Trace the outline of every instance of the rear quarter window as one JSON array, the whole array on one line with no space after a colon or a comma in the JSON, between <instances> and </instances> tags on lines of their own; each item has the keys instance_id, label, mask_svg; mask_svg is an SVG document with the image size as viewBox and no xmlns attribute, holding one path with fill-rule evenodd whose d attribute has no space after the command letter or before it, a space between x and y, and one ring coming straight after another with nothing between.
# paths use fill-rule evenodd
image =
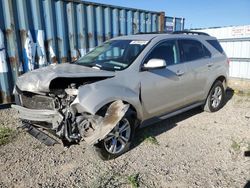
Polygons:
<instances>
[{"instance_id":1,"label":"rear quarter window","mask_svg":"<svg viewBox=\"0 0 250 188\"><path fill-rule=\"evenodd\" d=\"M217 40L207 40L207 42L211 45L217 50L221 53L224 53L224 51L220 44Z\"/></svg>"},{"instance_id":2,"label":"rear quarter window","mask_svg":"<svg viewBox=\"0 0 250 188\"><path fill-rule=\"evenodd\" d=\"M199 59L211 57L211 54L209 50L200 42L196 40L188 39L180 39L182 40L178 40L178 43L180 48L181 62L185 62L197 60Z\"/></svg>"}]
</instances>

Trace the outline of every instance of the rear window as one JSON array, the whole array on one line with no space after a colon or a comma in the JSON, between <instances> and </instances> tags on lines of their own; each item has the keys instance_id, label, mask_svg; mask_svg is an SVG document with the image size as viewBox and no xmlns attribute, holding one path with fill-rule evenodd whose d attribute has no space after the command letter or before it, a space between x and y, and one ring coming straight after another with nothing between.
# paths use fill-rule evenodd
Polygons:
<instances>
[{"instance_id":1,"label":"rear window","mask_svg":"<svg viewBox=\"0 0 250 188\"><path fill-rule=\"evenodd\" d=\"M207 40L207 42L211 45L217 50L221 53L225 52L224 51L220 44L217 40Z\"/></svg>"},{"instance_id":2,"label":"rear window","mask_svg":"<svg viewBox=\"0 0 250 188\"><path fill-rule=\"evenodd\" d=\"M211 57L211 54L207 48L200 42L196 40L184 39L178 41L181 53L181 61L183 62L192 61L204 58Z\"/></svg>"}]
</instances>

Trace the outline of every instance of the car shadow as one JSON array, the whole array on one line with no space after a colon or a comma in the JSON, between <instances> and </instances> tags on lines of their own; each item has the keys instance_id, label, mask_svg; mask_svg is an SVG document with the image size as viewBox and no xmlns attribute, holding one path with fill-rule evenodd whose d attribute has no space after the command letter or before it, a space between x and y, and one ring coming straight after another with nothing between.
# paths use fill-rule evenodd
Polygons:
<instances>
[{"instance_id":1,"label":"car shadow","mask_svg":"<svg viewBox=\"0 0 250 188\"><path fill-rule=\"evenodd\" d=\"M11 108L12 103L8 103L10 104L0 104L0 110L2 110L6 109Z\"/></svg>"},{"instance_id":2,"label":"car shadow","mask_svg":"<svg viewBox=\"0 0 250 188\"><path fill-rule=\"evenodd\" d=\"M136 131L133 144L131 146L131 150L138 146L143 142L149 138L151 139L149 140L155 139L155 137L161 134L170 130L178 125L178 123L182 121L192 117L203 112L203 110L201 107L197 107L188 111L172 117L165 120L163 120L140 129ZM229 87L226 91L226 97L225 99L224 106L231 100L234 94L234 90L230 88ZM157 142L157 140L154 141Z\"/></svg>"},{"instance_id":3,"label":"car shadow","mask_svg":"<svg viewBox=\"0 0 250 188\"><path fill-rule=\"evenodd\" d=\"M248 180L246 184L245 184L243 188L250 188L250 180ZM246 157L250 157L250 150L246 151L244 153L245 158Z\"/></svg>"},{"instance_id":4,"label":"car shadow","mask_svg":"<svg viewBox=\"0 0 250 188\"><path fill-rule=\"evenodd\" d=\"M151 139L155 139L155 137L159 135L172 129L178 125L178 123L193 116L203 112L203 110L199 107L193 109L175 116L158 122L154 124L152 124L146 127L140 128L140 129L136 131L133 144L131 146L131 150L138 146L143 142L149 138Z\"/></svg>"},{"instance_id":5,"label":"car shadow","mask_svg":"<svg viewBox=\"0 0 250 188\"><path fill-rule=\"evenodd\" d=\"M250 188L250 181L247 181L247 182L244 186L243 188Z\"/></svg>"},{"instance_id":6,"label":"car shadow","mask_svg":"<svg viewBox=\"0 0 250 188\"><path fill-rule=\"evenodd\" d=\"M226 94L224 105L225 105L231 100L234 95L234 90L232 88L228 87L225 94Z\"/></svg>"}]
</instances>

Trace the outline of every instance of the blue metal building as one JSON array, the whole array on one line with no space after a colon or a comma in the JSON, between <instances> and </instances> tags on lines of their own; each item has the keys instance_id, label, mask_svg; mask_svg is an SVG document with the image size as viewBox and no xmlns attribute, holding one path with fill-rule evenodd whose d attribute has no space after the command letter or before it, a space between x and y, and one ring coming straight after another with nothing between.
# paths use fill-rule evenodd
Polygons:
<instances>
[{"instance_id":1,"label":"blue metal building","mask_svg":"<svg viewBox=\"0 0 250 188\"><path fill-rule=\"evenodd\" d=\"M9 103L13 100L11 95L16 78L23 73L53 63L63 63L74 60L83 55L91 49L109 39L117 36L134 34L140 32L152 32L181 30L184 29L184 19L165 16L165 12L158 12L115 6L95 3L77 0L0 0L0 103Z\"/></svg>"}]
</instances>

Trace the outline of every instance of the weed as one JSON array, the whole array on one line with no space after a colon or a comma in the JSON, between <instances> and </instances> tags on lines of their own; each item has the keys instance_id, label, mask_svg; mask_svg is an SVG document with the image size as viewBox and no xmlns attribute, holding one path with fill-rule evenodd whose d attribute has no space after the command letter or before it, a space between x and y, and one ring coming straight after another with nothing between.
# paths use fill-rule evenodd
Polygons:
<instances>
[{"instance_id":1,"label":"weed","mask_svg":"<svg viewBox=\"0 0 250 188\"><path fill-rule=\"evenodd\" d=\"M242 91L244 90L234 90L234 94L238 95L239 96L250 96L250 91L248 90Z\"/></svg>"},{"instance_id":2,"label":"weed","mask_svg":"<svg viewBox=\"0 0 250 188\"><path fill-rule=\"evenodd\" d=\"M5 144L9 143L12 137L14 136L15 132L14 130L6 127L0 127L0 146Z\"/></svg>"},{"instance_id":3,"label":"weed","mask_svg":"<svg viewBox=\"0 0 250 188\"><path fill-rule=\"evenodd\" d=\"M132 188L138 188L139 186L139 173L135 174L128 176L128 180L130 185L131 185Z\"/></svg>"},{"instance_id":4,"label":"weed","mask_svg":"<svg viewBox=\"0 0 250 188\"><path fill-rule=\"evenodd\" d=\"M250 142L248 142L247 150L250 151Z\"/></svg>"},{"instance_id":5,"label":"weed","mask_svg":"<svg viewBox=\"0 0 250 188\"><path fill-rule=\"evenodd\" d=\"M157 139L153 136L145 136L144 139L144 141L154 145L159 145L159 143Z\"/></svg>"},{"instance_id":6,"label":"weed","mask_svg":"<svg viewBox=\"0 0 250 188\"><path fill-rule=\"evenodd\" d=\"M236 152L240 150L240 143L235 142L237 141L232 140L232 143L231 148Z\"/></svg>"},{"instance_id":7,"label":"weed","mask_svg":"<svg viewBox=\"0 0 250 188\"><path fill-rule=\"evenodd\" d=\"M36 144L38 145L33 146L33 149L38 149L39 150L43 148L44 147L40 144Z\"/></svg>"}]
</instances>

